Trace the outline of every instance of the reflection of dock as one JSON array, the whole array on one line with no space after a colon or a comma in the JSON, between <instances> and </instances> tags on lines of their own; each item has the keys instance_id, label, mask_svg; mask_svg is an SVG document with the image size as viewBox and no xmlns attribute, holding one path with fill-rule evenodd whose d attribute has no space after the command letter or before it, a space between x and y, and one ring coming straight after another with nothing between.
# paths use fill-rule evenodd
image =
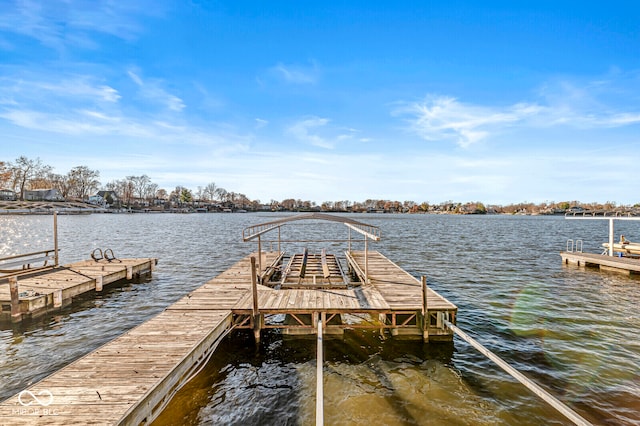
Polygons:
<instances>
[{"instance_id":1,"label":"reflection of dock","mask_svg":"<svg viewBox=\"0 0 640 426\"><path fill-rule=\"evenodd\" d=\"M309 214L308 219L334 220L365 236L365 250L352 250L350 235L345 265L325 253L306 255L306 261L295 254L287 259L278 242L278 251L262 252L260 236L285 224L289 219L249 228L243 239L258 241L258 252L241 260L230 268L177 302L155 317L0 404L0 424L147 424L157 417L176 392L205 365L223 337L234 328L252 329L258 341L262 328L276 328L304 334L329 333L346 328L365 328L389 332L393 335L412 335L425 340L452 340L454 334L445 322L455 323L457 307L426 286L426 281L415 278L378 252L368 250L366 240L380 238L378 229L350 220ZM35 410L24 405L29 401L36 404L43 401L49 403ZM344 315L352 317L347 321L335 321ZM287 274L295 288L287 288ZM291 321L281 321L285 314Z\"/></svg>"}]
</instances>

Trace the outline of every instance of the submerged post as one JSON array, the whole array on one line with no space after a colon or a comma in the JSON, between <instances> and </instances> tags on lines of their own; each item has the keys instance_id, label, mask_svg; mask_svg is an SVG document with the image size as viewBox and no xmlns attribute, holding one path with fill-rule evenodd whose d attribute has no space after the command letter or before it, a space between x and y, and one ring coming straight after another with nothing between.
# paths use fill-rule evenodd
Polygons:
<instances>
[{"instance_id":1,"label":"submerged post","mask_svg":"<svg viewBox=\"0 0 640 426\"><path fill-rule=\"evenodd\" d=\"M320 426L324 424L323 407L323 334L323 328L322 319L318 318L317 329L317 382L316 405L316 425Z\"/></svg>"},{"instance_id":2,"label":"submerged post","mask_svg":"<svg viewBox=\"0 0 640 426\"><path fill-rule=\"evenodd\" d=\"M251 260L251 270L252 292L253 305L252 314L254 336L257 344L260 342L260 334L261 322L258 307L257 277L256 276L256 262L255 257L252 256L250 260Z\"/></svg>"}]
</instances>

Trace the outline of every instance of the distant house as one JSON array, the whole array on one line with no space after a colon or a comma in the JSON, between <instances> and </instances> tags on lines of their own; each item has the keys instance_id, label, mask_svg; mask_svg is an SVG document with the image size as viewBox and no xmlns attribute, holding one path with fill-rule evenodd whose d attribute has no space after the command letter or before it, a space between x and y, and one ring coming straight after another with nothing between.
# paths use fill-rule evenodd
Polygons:
<instances>
[{"instance_id":1,"label":"distant house","mask_svg":"<svg viewBox=\"0 0 640 426\"><path fill-rule=\"evenodd\" d=\"M102 197L98 195L93 195L88 198L88 203L91 204L103 207L106 207L106 203L107 204L103 197Z\"/></svg>"},{"instance_id":2,"label":"distant house","mask_svg":"<svg viewBox=\"0 0 640 426\"><path fill-rule=\"evenodd\" d=\"M103 191L98 191L96 195L89 199L95 197L96 201L100 199L103 200L96 204L104 205L106 207L117 204L120 199L114 191L106 190L101 190Z\"/></svg>"},{"instance_id":3,"label":"distant house","mask_svg":"<svg viewBox=\"0 0 640 426\"><path fill-rule=\"evenodd\" d=\"M17 199L16 193L14 191L7 189L0 189L0 200L7 201L16 201Z\"/></svg>"},{"instance_id":4,"label":"distant house","mask_svg":"<svg viewBox=\"0 0 640 426\"><path fill-rule=\"evenodd\" d=\"M37 190L29 190L24 192L24 199L28 201L65 201L65 200L61 193L56 189L39 189Z\"/></svg>"}]
</instances>

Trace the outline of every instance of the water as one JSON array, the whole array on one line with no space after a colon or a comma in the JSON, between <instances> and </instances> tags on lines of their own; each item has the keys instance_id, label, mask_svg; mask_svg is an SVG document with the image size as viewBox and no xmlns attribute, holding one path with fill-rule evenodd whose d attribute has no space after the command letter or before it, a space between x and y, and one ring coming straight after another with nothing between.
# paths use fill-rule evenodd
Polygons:
<instances>
[{"instance_id":1,"label":"water","mask_svg":"<svg viewBox=\"0 0 640 426\"><path fill-rule=\"evenodd\" d=\"M585 251L599 252L608 235L607 221L570 221L560 217L393 215L349 215L382 228L382 241L372 246L416 276L426 275L430 286L459 306L458 325L595 424L640 424L640 310L640 280L620 275L562 266L558 252L564 249L567 238L583 238ZM59 216L60 260L65 263L87 258L94 248L112 248L118 257L158 257L160 263L151 280L116 287L42 320L0 330L0 401L148 319L248 254L256 246L240 242L243 227L275 218L275 214L124 215ZM453 344L426 344L383 339L375 332L347 331L344 339L325 341L325 419L327 424L474 424L567 424L565 419L457 337ZM156 424L313 424L315 420L315 339L284 339L276 332L265 333L260 348L255 348L252 335L238 332L223 342L203 372L178 393ZM1 216L0 221L0 256L52 248L52 216ZM616 235L622 233L633 241L640 239L640 222L616 222ZM316 235L346 237L345 227L333 224L320 227ZM344 246L323 245L337 252Z\"/></svg>"}]
</instances>

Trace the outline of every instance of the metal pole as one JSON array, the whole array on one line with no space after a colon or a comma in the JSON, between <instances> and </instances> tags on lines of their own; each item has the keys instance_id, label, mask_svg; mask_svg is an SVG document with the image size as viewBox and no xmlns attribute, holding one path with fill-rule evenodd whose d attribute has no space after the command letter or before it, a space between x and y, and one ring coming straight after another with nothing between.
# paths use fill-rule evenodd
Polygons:
<instances>
[{"instance_id":1,"label":"metal pole","mask_svg":"<svg viewBox=\"0 0 640 426\"><path fill-rule=\"evenodd\" d=\"M323 328L322 319L319 319L317 327L317 382L316 405L316 425L320 426L324 424L323 407L323 334Z\"/></svg>"},{"instance_id":2,"label":"metal pole","mask_svg":"<svg viewBox=\"0 0 640 426\"><path fill-rule=\"evenodd\" d=\"M348 248L349 254L351 251L351 228L348 228Z\"/></svg>"},{"instance_id":3,"label":"metal pole","mask_svg":"<svg viewBox=\"0 0 640 426\"><path fill-rule=\"evenodd\" d=\"M54 261L55 267L59 267L59 256L58 241L57 220L57 211L54 211L53 215L54 227Z\"/></svg>"},{"instance_id":4,"label":"metal pole","mask_svg":"<svg viewBox=\"0 0 640 426\"><path fill-rule=\"evenodd\" d=\"M608 255L613 257L614 243L614 222L613 218L609 218L609 251Z\"/></svg>"},{"instance_id":5,"label":"metal pole","mask_svg":"<svg viewBox=\"0 0 640 426\"><path fill-rule=\"evenodd\" d=\"M258 236L258 271L261 272L262 270L262 259L261 242L261 238L262 237Z\"/></svg>"},{"instance_id":6,"label":"metal pole","mask_svg":"<svg viewBox=\"0 0 640 426\"><path fill-rule=\"evenodd\" d=\"M451 329L460 337L476 349L495 363L505 371L546 402L566 417L576 425L585 426L590 426L591 424L570 408L543 389L488 349L447 320L444 320L445 324Z\"/></svg>"}]
</instances>

